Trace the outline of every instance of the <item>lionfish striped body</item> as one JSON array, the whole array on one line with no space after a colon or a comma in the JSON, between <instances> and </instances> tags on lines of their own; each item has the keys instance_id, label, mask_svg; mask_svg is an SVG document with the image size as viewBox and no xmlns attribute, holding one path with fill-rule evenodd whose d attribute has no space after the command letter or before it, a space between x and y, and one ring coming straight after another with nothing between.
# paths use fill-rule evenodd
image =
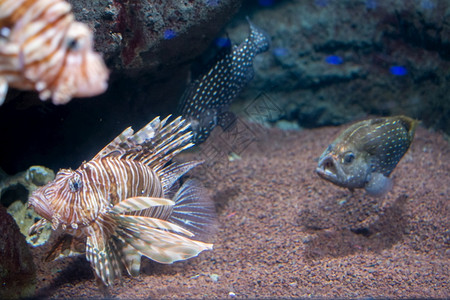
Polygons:
<instances>
[{"instance_id":1,"label":"lionfish striped body","mask_svg":"<svg viewBox=\"0 0 450 300\"><path fill-rule=\"evenodd\" d=\"M59 171L54 181L35 191L30 198L29 203L43 218L30 228L30 233L36 233L46 222L51 221L56 241L47 258L48 260L71 254L85 253L99 278L107 285L111 285L114 279L121 276L121 271L124 267L130 275L139 275L141 255L162 263L170 263L195 256L204 250L212 249L212 245L191 238L195 235L207 232L213 221L214 211L212 203L200 183L193 179L187 180L179 189L177 183L179 178L200 162L192 162L177 164L171 161L178 153L194 145L188 141L193 137L185 121L179 117L167 125L167 118L161 121L157 118L135 134L131 128L127 129L107 146L90 161L84 163L76 170L64 169Z\"/></svg>"},{"instance_id":2,"label":"lionfish striped body","mask_svg":"<svg viewBox=\"0 0 450 300\"><path fill-rule=\"evenodd\" d=\"M4 101L9 86L24 90L34 90L39 92L39 96L43 101L51 97L54 104L64 104L70 101L72 97L88 97L100 94L106 90L109 73L100 55L93 50L93 38L91 30L85 24L75 21L68 2L61 0L0 0L0 106Z\"/></svg>"}]
</instances>

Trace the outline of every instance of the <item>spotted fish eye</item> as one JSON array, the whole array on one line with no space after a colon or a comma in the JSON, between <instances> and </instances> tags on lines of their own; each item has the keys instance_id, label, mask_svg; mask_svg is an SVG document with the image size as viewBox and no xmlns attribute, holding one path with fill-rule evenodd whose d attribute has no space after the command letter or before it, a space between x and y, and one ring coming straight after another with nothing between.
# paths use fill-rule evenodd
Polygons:
<instances>
[{"instance_id":1,"label":"spotted fish eye","mask_svg":"<svg viewBox=\"0 0 450 300\"><path fill-rule=\"evenodd\" d=\"M73 177L69 179L69 187L72 193L73 192L77 192L81 189L82 185L82 181L80 175L75 173Z\"/></svg>"},{"instance_id":2,"label":"spotted fish eye","mask_svg":"<svg viewBox=\"0 0 450 300\"><path fill-rule=\"evenodd\" d=\"M352 163L354 161L355 157L354 153L352 152L349 152L345 153L343 160L343 163L348 164Z\"/></svg>"}]
</instances>

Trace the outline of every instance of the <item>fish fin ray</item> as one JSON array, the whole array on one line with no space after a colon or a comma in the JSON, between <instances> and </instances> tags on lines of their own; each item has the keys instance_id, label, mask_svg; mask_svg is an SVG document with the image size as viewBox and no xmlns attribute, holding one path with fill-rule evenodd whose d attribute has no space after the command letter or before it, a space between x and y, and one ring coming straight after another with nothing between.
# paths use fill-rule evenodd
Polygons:
<instances>
[{"instance_id":1,"label":"fish fin ray","mask_svg":"<svg viewBox=\"0 0 450 300\"><path fill-rule=\"evenodd\" d=\"M181 164L172 163L160 171L161 178L161 182L164 190L166 191L170 189L178 179L189 171L193 168L204 162L202 161L190 161L192 162L188 162Z\"/></svg>"},{"instance_id":2,"label":"fish fin ray","mask_svg":"<svg viewBox=\"0 0 450 300\"><path fill-rule=\"evenodd\" d=\"M207 191L199 181L194 179L188 179L181 187L174 196L175 205L173 209L173 212L168 220L181 226L193 232L196 236L210 236L216 229L216 213L213 201L208 195Z\"/></svg>"},{"instance_id":3,"label":"fish fin ray","mask_svg":"<svg viewBox=\"0 0 450 300\"><path fill-rule=\"evenodd\" d=\"M141 232L145 232L145 228L154 228L166 231L170 232L169 231L183 234L187 236L193 236L193 233L177 224L172 223L168 221L156 218L144 216L126 215L112 215L113 219L116 221L119 227L126 227L131 230L135 231L136 233Z\"/></svg>"},{"instance_id":4,"label":"fish fin ray","mask_svg":"<svg viewBox=\"0 0 450 300\"><path fill-rule=\"evenodd\" d=\"M56 235L59 234L53 244L50 250L46 254L45 261L47 262L55 260L60 258L65 257L82 254L85 253L85 248L86 238L77 238L71 235L67 234L60 234L53 231L52 236L54 232Z\"/></svg>"},{"instance_id":5,"label":"fish fin ray","mask_svg":"<svg viewBox=\"0 0 450 300\"><path fill-rule=\"evenodd\" d=\"M99 245L99 241L96 241L96 235L87 237L86 246L86 257L95 271L96 275L101 279L106 286L111 286L115 278L121 278L121 261L118 256L117 249L114 239L109 239L105 245Z\"/></svg>"},{"instance_id":6,"label":"fish fin ray","mask_svg":"<svg viewBox=\"0 0 450 300\"><path fill-rule=\"evenodd\" d=\"M128 212L139 211L150 209L157 207L162 210L166 210L170 212L175 203L171 200L163 198L149 197L132 197L124 200L118 203L112 208L112 212L119 214Z\"/></svg>"},{"instance_id":7,"label":"fish fin ray","mask_svg":"<svg viewBox=\"0 0 450 300\"><path fill-rule=\"evenodd\" d=\"M196 256L202 251L212 249L213 245L190 239L190 238L174 233L159 229L147 226L143 226L138 228L131 227L125 220L118 220L119 227L116 231L119 236L127 243L133 247L140 254L160 263L170 264L176 261L183 260Z\"/></svg>"},{"instance_id":8,"label":"fish fin ray","mask_svg":"<svg viewBox=\"0 0 450 300\"><path fill-rule=\"evenodd\" d=\"M136 145L131 142L128 139L133 136L133 128L129 127L126 129L118 136L100 151L93 159L98 159L103 157L112 156L119 156L124 154L129 149L133 148Z\"/></svg>"}]
</instances>

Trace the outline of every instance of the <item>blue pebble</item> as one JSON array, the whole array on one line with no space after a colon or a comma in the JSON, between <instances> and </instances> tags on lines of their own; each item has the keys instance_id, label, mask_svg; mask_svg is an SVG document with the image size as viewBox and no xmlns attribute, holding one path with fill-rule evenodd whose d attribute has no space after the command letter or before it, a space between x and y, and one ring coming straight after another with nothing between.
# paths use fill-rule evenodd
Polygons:
<instances>
[{"instance_id":1,"label":"blue pebble","mask_svg":"<svg viewBox=\"0 0 450 300\"><path fill-rule=\"evenodd\" d=\"M377 6L377 2L374 0L366 0L365 3L366 8L369 9L375 9Z\"/></svg>"},{"instance_id":2,"label":"blue pebble","mask_svg":"<svg viewBox=\"0 0 450 300\"><path fill-rule=\"evenodd\" d=\"M229 38L221 37L220 37L215 39L215 45L219 47L220 48L228 47L231 46L231 41Z\"/></svg>"},{"instance_id":3,"label":"blue pebble","mask_svg":"<svg viewBox=\"0 0 450 300\"><path fill-rule=\"evenodd\" d=\"M272 6L273 5L275 1L273 0L258 0L259 5L266 7Z\"/></svg>"},{"instance_id":4,"label":"blue pebble","mask_svg":"<svg viewBox=\"0 0 450 300\"><path fill-rule=\"evenodd\" d=\"M403 76L407 74L408 72L407 68L402 66L393 66L389 68L390 72L390 73L396 76Z\"/></svg>"},{"instance_id":5,"label":"blue pebble","mask_svg":"<svg viewBox=\"0 0 450 300\"><path fill-rule=\"evenodd\" d=\"M422 0L420 4L423 9L426 10L430 10L434 9L436 5L435 4L433 1L429 0Z\"/></svg>"},{"instance_id":6,"label":"blue pebble","mask_svg":"<svg viewBox=\"0 0 450 300\"><path fill-rule=\"evenodd\" d=\"M176 34L175 31L171 29L168 29L164 31L164 39L169 40L174 38L175 36L176 38Z\"/></svg>"},{"instance_id":7,"label":"blue pebble","mask_svg":"<svg viewBox=\"0 0 450 300\"><path fill-rule=\"evenodd\" d=\"M316 6L322 7L326 7L329 3L329 0L315 0L314 2Z\"/></svg>"},{"instance_id":8,"label":"blue pebble","mask_svg":"<svg viewBox=\"0 0 450 300\"><path fill-rule=\"evenodd\" d=\"M343 63L343 59L339 56L335 55L331 55L327 57L326 57L325 61L329 64L334 65L339 65Z\"/></svg>"},{"instance_id":9,"label":"blue pebble","mask_svg":"<svg viewBox=\"0 0 450 300\"><path fill-rule=\"evenodd\" d=\"M207 5L215 7L219 5L219 1L221 0L206 0L206 3Z\"/></svg>"},{"instance_id":10,"label":"blue pebble","mask_svg":"<svg viewBox=\"0 0 450 300\"><path fill-rule=\"evenodd\" d=\"M286 48L280 47L276 47L278 48L274 48L272 52L274 56L279 57L285 56L289 54L289 50Z\"/></svg>"}]
</instances>

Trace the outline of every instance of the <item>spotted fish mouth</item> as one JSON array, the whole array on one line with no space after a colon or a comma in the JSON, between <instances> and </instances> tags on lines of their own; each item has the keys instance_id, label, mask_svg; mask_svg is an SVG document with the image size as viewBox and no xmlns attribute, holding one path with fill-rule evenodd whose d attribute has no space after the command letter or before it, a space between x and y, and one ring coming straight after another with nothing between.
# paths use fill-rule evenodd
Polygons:
<instances>
[{"instance_id":1,"label":"spotted fish mouth","mask_svg":"<svg viewBox=\"0 0 450 300\"><path fill-rule=\"evenodd\" d=\"M316 173L321 177L327 179L336 179L337 177L337 170L336 165L332 157L331 156L327 156L321 159L320 160L318 166L316 169Z\"/></svg>"}]
</instances>

